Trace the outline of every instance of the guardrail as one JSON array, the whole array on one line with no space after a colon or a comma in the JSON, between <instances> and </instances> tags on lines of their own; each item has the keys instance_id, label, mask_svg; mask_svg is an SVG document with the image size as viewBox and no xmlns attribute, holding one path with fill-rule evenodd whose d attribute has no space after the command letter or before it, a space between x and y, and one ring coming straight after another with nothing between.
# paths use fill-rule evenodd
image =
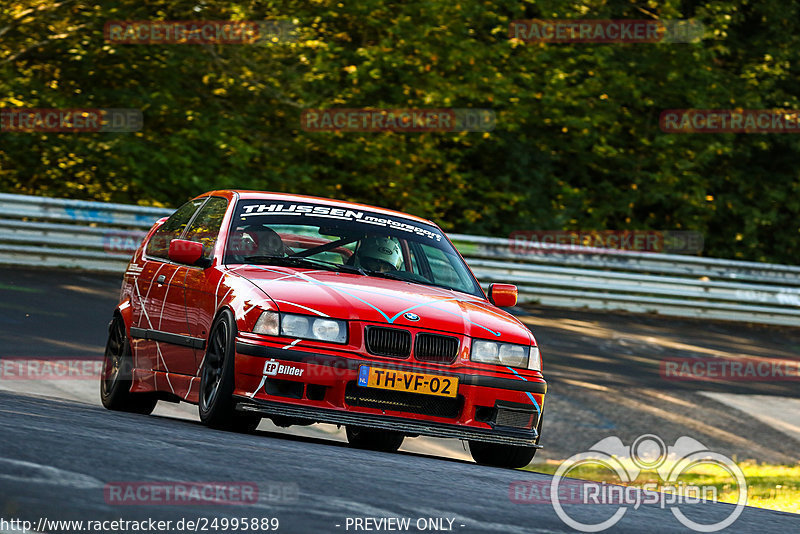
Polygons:
<instances>
[{"instance_id":1,"label":"guardrail","mask_svg":"<svg viewBox=\"0 0 800 534\"><path fill-rule=\"evenodd\" d=\"M454 241L481 283L502 282L515 283L520 290L520 302L536 302L546 306L565 307L586 307L599 309L760 323L800 326L800 267L678 255L611 251L604 249L583 248L580 253L564 253L562 249L545 244L534 245L525 254L515 253L508 239L453 234L449 237Z\"/></svg>"},{"instance_id":2,"label":"guardrail","mask_svg":"<svg viewBox=\"0 0 800 534\"><path fill-rule=\"evenodd\" d=\"M667 254L626 252L586 248L568 252L548 244L529 244L524 253L517 252L508 239L451 234L453 240L483 285L494 282L516 283L520 291L520 302L549 306L599 309L795 326L800 325L800 267ZM156 219L170 214L172 210L137 206L6 194L0 194L0 264L78 268L99 272L122 273L133 250Z\"/></svg>"},{"instance_id":3,"label":"guardrail","mask_svg":"<svg viewBox=\"0 0 800 534\"><path fill-rule=\"evenodd\" d=\"M133 248L157 219L170 214L173 210L129 205L7 194L0 193L0 264L79 268L98 272L121 273L125 270Z\"/></svg>"}]
</instances>

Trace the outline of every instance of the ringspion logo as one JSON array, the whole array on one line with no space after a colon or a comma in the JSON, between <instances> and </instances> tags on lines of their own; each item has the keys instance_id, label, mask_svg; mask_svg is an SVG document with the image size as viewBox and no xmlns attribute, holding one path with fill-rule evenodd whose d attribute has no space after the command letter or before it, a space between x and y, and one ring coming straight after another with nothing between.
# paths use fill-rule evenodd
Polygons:
<instances>
[{"instance_id":1,"label":"ringspion logo","mask_svg":"<svg viewBox=\"0 0 800 534\"><path fill-rule=\"evenodd\" d=\"M599 532L614 527L630 509L637 509L642 505L658 506L663 509L669 508L675 518L685 527L700 532L716 532L728 527L737 520L747 503L747 481L741 469L732 459L708 449L704 444L688 436L680 436L672 446L667 446L661 438L650 433L636 438L629 447L618 437L612 436L595 443L589 451L573 455L561 464L551 480L548 495L558 517L569 527L582 532ZM681 480L698 468L704 468L724 471L736 496L736 502L726 516L713 522L704 521L693 512L695 504L718 500L718 490L716 486L697 485ZM589 465L599 466L616 475L620 484L613 484L584 481L577 482L566 477L573 469ZM510 496L513 502L539 502L542 498L541 488L527 487L517 482L510 486ZM642 472L654 472L660 481L641 484L636 482ZM586 513L587 508L575 504L604 506L611 514ZM564 504L574 505L565 509Z\"/></svg>"},{"instance_id":2,"label":"ringspion logo","mask_svg":"<svg viewBox=\"0 0 800 534\"><path fill-rule=\"evenodd\" d=\"M334 108L330 109L312 109L304 110L301 115L301 128L308 132L329 132L333 131L352 132L380 132L384 131L407 132L451 132L474 131L486 132L494 130L496 121L495 114L492 110L471 108L421 109L373 109Z\"/></svg>"}]
</instances>

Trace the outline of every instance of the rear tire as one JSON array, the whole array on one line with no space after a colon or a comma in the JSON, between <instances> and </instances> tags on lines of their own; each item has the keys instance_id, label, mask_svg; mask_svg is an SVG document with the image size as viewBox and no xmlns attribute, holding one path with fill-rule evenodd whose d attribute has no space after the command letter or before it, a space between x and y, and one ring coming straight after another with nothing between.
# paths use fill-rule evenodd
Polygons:
<instances>
[{"instance_id":1,"label":"rear tire","mask_svg":"<svg viewBox=\"0 0 800 534\"><path fill-rule=\"evenodd\" d=\"M153 411L158 401L151 393L131 393L133 365L129 341L127 337L125 324L121 317L116 315L109 326L109 334L105 350L103 364L103 370L100 380L100 389L101 401L104 407L110 410L148 415Z\"/></svg>"},{"instance_id":2,"label":"rear tire","mask_svg":"<svg viewBox=\"0 0 800 534\"><path fill-rule=\"evenodd\" d=\"M378 430L352 426L347 426L346 431L348 442L352 447L383 452L396 452L402 444L405 437L403 433L385 430Z\"/></svg>"},{"instance_id":3,"label":"rear tire","mask_svg":"<svg viewBox=\"0 0 800 534\"><path fill-rule=\"evenodd\" d=\"M234 367L236 327L233 315L229 310L223 310L213 324L208 340L208 344L201 371L199 402L199 415L203 424L213 428L241 432L254 432L262 417L236 412L232 395L235 382L235 371Z\"/></svg>"}]
</instances>

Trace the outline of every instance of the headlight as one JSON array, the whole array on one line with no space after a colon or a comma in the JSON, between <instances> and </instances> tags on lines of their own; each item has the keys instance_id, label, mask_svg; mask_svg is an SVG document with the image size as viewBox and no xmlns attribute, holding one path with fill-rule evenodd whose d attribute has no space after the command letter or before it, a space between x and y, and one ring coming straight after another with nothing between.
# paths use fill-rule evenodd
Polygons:
<instances>
[{"instance_id":1,"label":"headlight","mask_svg":"<svg viewBox=\"0 0 800 534\"><path fill-rule=\"evenodd\" d=\"M499 349L499 344L485 341L474 340L472 344L472 352L471 357L472 361L483 363L500 364L498 355Z\"/></svg>"},{"instance_id":2,"label":"headlight","mask_svg":"<svg viewBox=\"0 0 800 534\"><path fill-rule=\"evenodd\" d=\"M343 322L329 319L317 319L313 321L312 330L313 338L343 343L346 338L346 331Z\"/></svg>"},{"instance_id":3,"label":"headlight","mask_svg":"<svg viewBox=\"0 0 800 534\"><path fill-rule=\"evenodd\" d=\"M294 314L283 313L279 314L273 311L266 311L261 314L252 332L259 334L290 337L295 338L309 339L337 343L346 343L347 337L347 326L345 321L327 318L323 318Z\"/></svg>"},{"instance_id":4,"label":"headlight","mask_svg":"<svg viewBox=\"0 0 800 534\"><path fill-rule=\"evenodd\" d=\"M310 318L302 315L297 315L283 314L281 324L281 334L289 337L304 338L311 337L309 332Z\"/></svg>"},{"instance_id":5,"label":"headlight","mask_svg":"<svg viewBox=\"0 0 800 534\"><path fill-rule=\"evenodd\" d=\"M523 368L527 367L529 354L529 347L519 345L501 344L499 348L498 356L501 363L506 366Z\"/></svg>"},{"instance_id":6,"label":"headlight","mask_svg":"<svg viewBox=\"0 0 800 534\"><path fill-rule=\"evenodd\" d=\"M476 339L472 341L471 355L471 360L476 362L520 368L529 368L535 370L541 370L541 365L538 348L529 346L480 340Z\"/></svg>"}]
</instances>

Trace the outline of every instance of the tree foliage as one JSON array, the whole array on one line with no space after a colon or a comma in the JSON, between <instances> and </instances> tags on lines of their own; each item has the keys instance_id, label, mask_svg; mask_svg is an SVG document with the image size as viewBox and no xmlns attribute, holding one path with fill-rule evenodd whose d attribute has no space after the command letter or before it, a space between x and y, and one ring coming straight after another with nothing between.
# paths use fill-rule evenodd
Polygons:
<instances>
[{"instance_id":1,"label":"tree foliage","mask_svg":"<svg viewBox=\"0 0 800 534\"><path fill-rule=\"evenodd\" d=\"M583 2L531 1L427 0L392 3L381 0L331 1L112 0L96 4L80 0L12 0L0 6L0 107L77 108L136 108L144 111L144 128L138 133L0 133L0 191L173 206L205 190L230 187L293 192L373 203L433 219L450 231L504 236L518 229L632 229L693 230L705 233L705 255L793 263L791 252L800 241L800 181L792 163L798 152L798 137L788 134L664 134L658 127L660 111L677 108L799 109L795 60L800 52L800 5L777 0L665 1L591 0ZM531 18L697 19L707 27L702 41L688 44L527 44L507 38L510 21ZM498 123L493 132L392 133L306 132L300 128L300 114L306 108L492 108ZM299 28L295 40L249 45L124 45L105 42L102 28L108 20L265 20L293 20Z\"/></svg>"}]
</instances>

